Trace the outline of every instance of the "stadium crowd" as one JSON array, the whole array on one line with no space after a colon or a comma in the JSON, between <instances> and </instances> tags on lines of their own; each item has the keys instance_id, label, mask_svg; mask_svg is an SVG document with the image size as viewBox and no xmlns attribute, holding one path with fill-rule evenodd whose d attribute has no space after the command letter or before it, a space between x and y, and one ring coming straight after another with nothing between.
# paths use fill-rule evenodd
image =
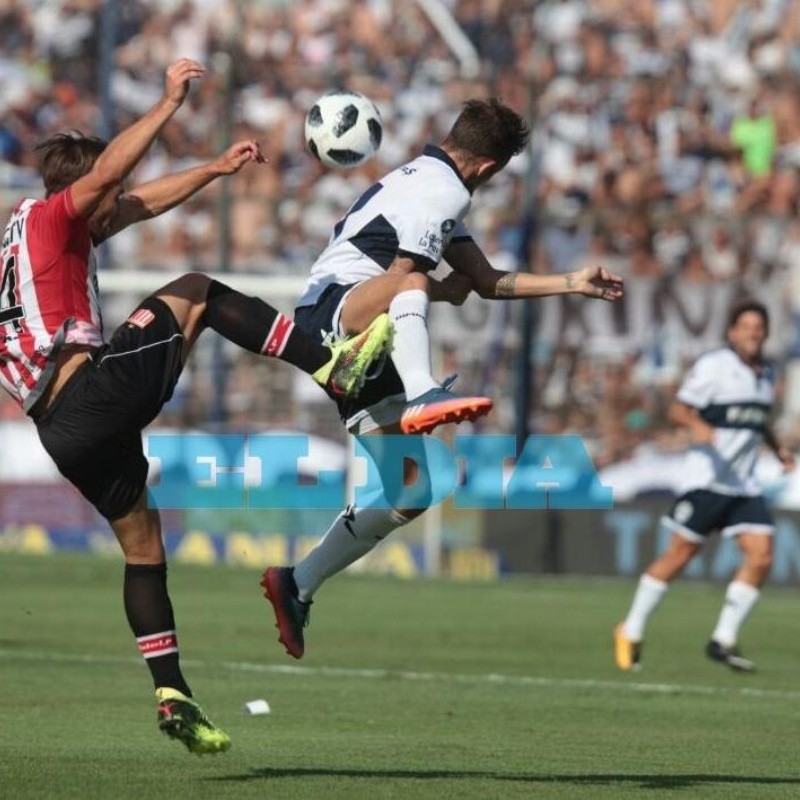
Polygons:
<instances>
[{"instance_id":1,"label":"stadium crowd","mask_svg":"<svg viewBox=\"0 0 800 800\"><path fill-rule=\"evenodd\" d=\"M535 244L524 269L566 272L590 260L604 263L628 279L629 296L619 312L593 311L557 298L538 304L534 425L539 431L583 433L601 465L624 458L645 440L680 446L663 424L663 411L686 360L720 341L726 305L742 293L764 300L773 314L772 354L791 367L800 350L794 323L800 312L800 1L790 0L445 0L481 61L477 77L464 70L420 5L386 0L253 0L133 0L116 4L114 64L107 81L119 127L152 104L165 66L177 53L209 64L209 73L135 176L136 181L183 168L220 150L228 116L234 137L255 136L263 142L271 167L245 170L232 180L232 269L260 274L303 274L324 245L333 223L369 183L443 134L465 98L492 93L534 118L536 157L522 155L476 197L470 223L474 234L504 268L518 264L527 223L524 212L527 188L535 190ZM0 214L23 194L40 191L31 148L47 134L60 129L108 130L99 84L103 3L98 0L0 0ZM215 269L219 264L218 187L115 242L105 258L107 268ZM319 94L337 86L364 92L378 103L385 121L384 142L376 159L352 173L327 172L303 150L303 114ZM466 388L487 390L499 398L496 429L512 427L516 315L493 312L465 338L442 332L445 365L458 367ZM287 373L243 359L232 364L229 413L232 424L266 422L336 430L335 421L291 401L296 388ZM202 369L190 371L167 417L197 424L209 415L209 378ZM793 421L800 410L800 390L788 369L784 427L800 443ZM19 414L0 398L0 417Z\"/></svg>"}]
</instances>

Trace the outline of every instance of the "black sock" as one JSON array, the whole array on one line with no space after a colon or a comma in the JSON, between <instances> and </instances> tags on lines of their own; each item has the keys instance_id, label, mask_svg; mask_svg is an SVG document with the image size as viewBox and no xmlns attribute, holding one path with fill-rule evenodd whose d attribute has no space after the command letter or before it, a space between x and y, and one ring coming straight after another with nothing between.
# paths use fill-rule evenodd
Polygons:
<instances>
[{"instance_id":1,"label":"black sock","mask_svg":"<svg viewBox=\"0 0 800 800\"><path fill-rule=\"evenodd\" d=\"M124 580L124 603L126 615L140 650L153 677L155 688L168 687L176 689L191 698L191 692L180 670L178 648L173 611L167 590L167 572L166 563L152 565L126 564Z\"/></svg>"},{"instance_id":2,"label":"black sock","mask_svg":"<svg viewBox=\"0 0 800 800\"><path fill-rule=\"evenodd\" d=\"M296 366L311 375L331 359L330 349L314 341L303 331L297 328L294 321L260 299L244 295L215 280L209 286L204 319L206 324L225 338L251 352L279 358Z\"/></svg>"}]
</instances>

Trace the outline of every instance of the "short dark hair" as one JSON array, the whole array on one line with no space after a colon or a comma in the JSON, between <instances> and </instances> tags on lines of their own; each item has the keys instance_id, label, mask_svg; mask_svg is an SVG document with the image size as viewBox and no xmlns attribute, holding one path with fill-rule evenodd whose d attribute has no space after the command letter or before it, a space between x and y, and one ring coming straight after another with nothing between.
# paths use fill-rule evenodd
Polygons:
<instances>
[{"instance_id":1,"label":"short dark hair","mask_svg":"<svg viewBox=\"0 0 800 800\"><path fill-rule=\"evenodd\" d=\"M727 328L729 329L735 326L743 314L752 312L760 315L767 330L769 330L770 320L768 310L764 304L758 301L750 299L745 299L735 304L730 311L728 319L728 324Z\"/></svg>"},{"instance_id":2,"label":"short dark hair","mask_svg":"<svg viewBox=\"0 0 800 800\"><path fill-rule=\"evenodd\" d=\"M40 170L47 196L62 191L91 170L96 160L108 145L102 138L86 135L77 129L55 134L34 147L39 157Z\"/></svg>"},{"instance_id":3,"label":"short dark hair","mask_svg":"<svg viewBox=\"0 0 800 800\"><path fill-rule=\"evenodd\" d=\"M443 143L447 147L473 156L490 158L503 165L524 149L529 139L531 131L529 124L511 108L503 104L496 97L486 100L474 99L467 101Z\"/></svg>"}]
</instances>

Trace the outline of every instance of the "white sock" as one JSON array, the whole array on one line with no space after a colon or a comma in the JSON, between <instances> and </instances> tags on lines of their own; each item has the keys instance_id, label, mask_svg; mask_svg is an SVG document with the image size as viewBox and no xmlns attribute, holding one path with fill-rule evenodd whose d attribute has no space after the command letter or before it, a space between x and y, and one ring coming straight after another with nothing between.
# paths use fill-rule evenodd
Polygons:
<instances>
[{"instance_id":1,"label":"white sock","mask_svg":"<svg viewBox=\"0 0 800 800\"><path fill-rule=\"evenodd\" d=\"M624 622L624 633L631 641L638 642L643 640L645 627L649 617L659 604L670 585L645 573L641 577L631 606L627 617Z\"/></svg>"},{"instance_id":2,"label":"white sock","mask_svg":"<svg viewBox=\"0 0 800 800\"><path fill-rule=\"evenodd\" d=\"M394 326L393 345L391 357L403 383L407 399L413 400L431 389L439 386L432 376L429 335L427 328L427 315L429 299L426 293L418 288L401 292L390 303L388 314Z\"/></svg>"},{"instance_id":3,"label":"white sock","mask_svg":"<svg viewBox=\"0 0 800 800\"><path fill-rule=\"evenodd\" d=\"M294 578L297 585L299 598L307 603L325 580L355 562L371 550L392 531L408 522L407 518L394 509L368 508L357 508L349 506L336 519L321 541L294 567Z\"/></svg>"},{"instance_id":4,"label":"white sock","mask_svg":"<svg viewBox=\"0 0 800 800\"><path fill-rule=\"evenodd\" d=\"M726 591L725 600L717 625L712 635L712 639L727 647L731 647L736 644L740 627L752 609L759 597L760 593L759 589L741 581L734 580L729 584Z\"/></svg>"}]
</instances>

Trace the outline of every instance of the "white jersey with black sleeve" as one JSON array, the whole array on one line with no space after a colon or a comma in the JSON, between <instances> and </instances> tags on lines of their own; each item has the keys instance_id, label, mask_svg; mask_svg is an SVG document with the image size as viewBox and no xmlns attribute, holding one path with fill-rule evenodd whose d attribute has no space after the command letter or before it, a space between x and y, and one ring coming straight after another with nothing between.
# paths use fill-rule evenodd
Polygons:
<instances>
[{"instance_id":1,"label":"white jersey with black sleeve","mask_svg":"<svg viewBox=\"0 0 800 800\"><path fill-rule=\"evenodd\" d=\"M308 283L297 303L298 307L314 305L329 284L351 285L383 274L397 256L413 258L417 263L432 269L439 263L447 246L453 241L472 239L462 220L470 209L471 195L456 165L445 151L429 144L421 156L393 171L367 189L334 228L329 243L312 267Z\"/></svg>"},{"instance_id":2,"label":"white jersey with black sleeve","mask_svg":"<svg viewBox=\"0 0 800 800\"><path fill-rule=\"evenodd\" d=\"M704 489L727 495L758 496L761 490L754 477L754 470L767 428L774 399L774 371L770 365L765 364L755 368L747 364L730 347L709 352L697 360L678 391L677 400L697 409L704 421L715 428L713 444L692 447L687 457L680 484L680 494L697 489Z\"/></svg>"}]
</instances>

